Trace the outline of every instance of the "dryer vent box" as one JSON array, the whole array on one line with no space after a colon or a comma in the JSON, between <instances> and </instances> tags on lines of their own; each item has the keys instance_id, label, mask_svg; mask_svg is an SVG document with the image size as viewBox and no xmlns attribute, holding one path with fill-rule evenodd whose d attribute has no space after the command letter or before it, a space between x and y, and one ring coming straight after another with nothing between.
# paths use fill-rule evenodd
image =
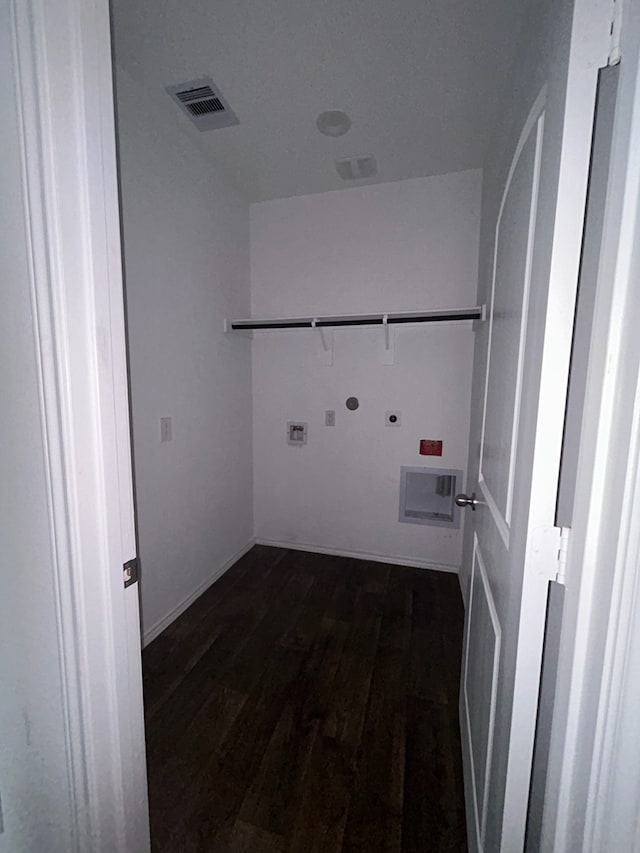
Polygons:
<instances>
[{"instance_id":1,"label":"dryer vent box","mask_svg":"<svg viewBox=\"0 0 640 853\"><path fill-rule=\"evenodd\" d=\"M459 509L455 503L455 495L461 490L463 471L455 469L449 469L402 466L401 470L400 487L400 507L399 522L454 528L458 528L460 523Z\"/></svg>"}]
</instances>

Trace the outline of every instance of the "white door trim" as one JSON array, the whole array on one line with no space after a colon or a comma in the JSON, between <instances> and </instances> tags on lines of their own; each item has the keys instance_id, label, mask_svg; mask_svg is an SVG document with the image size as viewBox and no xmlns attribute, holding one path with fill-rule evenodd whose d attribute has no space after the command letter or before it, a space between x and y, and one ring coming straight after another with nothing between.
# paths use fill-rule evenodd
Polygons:
<instances>
[{"instance_id":1,"label":"white door trim","mask_svg":"<svg viewBox=\"0 0 640 853\"><path fill-rule=\"evenodd\" d=\"M640 699L637 674L640 657L640 409L640 340L637 333L640 299L637 282L640 275L640 161L640 5L625 2L620 36L621 64L598 283L591 342L577 478L572 543L568 557L567 580L541 847L563 853L579 848L585 851L640 850L637 712Z\"/></svg>"},{"instance_id":2,"label":"white door trim","mask_svg":"<svg viewBox=\"0 0 640 853\"><path fill-rule=\"evenodd\" d=\"M51 542L58 615L58 640L62 669L69 781L74 809L74 844L77 851L109 849L142 853L149 848L136 587L124 590L121 564L135 555L114 124L112 94L109 13L107 0L11 0L17 111L21 130L25 222L28 239L34 338L38 364Z\"/></svg>"}]
</instances>

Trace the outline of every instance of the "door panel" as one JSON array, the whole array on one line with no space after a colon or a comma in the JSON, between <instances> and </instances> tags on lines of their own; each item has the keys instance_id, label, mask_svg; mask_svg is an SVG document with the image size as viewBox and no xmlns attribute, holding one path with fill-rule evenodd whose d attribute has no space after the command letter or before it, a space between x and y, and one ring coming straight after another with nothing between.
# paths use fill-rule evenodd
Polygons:
<instances>
[{"instance_id":1,"label":"door panel","mask_svg":"<svg viewBox=\"0 0 640 853\"><path fill-rule=\"evenodd\" d=\"M543 101L539 98L521 135L506 184L496 227L492 289L489 316L489 335L480 459L479 484L504 543L508 548L512 505L528 305L539 181L540 161L544 122Z\"/></svg>"},{"instance_id":2,"label":"door panel","mask_svg":"<svg viewBox=\"0 0 640 853\"><path fill-rule=\"evenodd\" d=\"M475 824L478 837L484 838L488 801L487 792L491 771L491 760L495 723L501 637L501 630L494 601L477 538L474 537L473 561L468 611L468 629L466 633L462 685L466 727L472 776Z\"/></svg>"}]
</instances>

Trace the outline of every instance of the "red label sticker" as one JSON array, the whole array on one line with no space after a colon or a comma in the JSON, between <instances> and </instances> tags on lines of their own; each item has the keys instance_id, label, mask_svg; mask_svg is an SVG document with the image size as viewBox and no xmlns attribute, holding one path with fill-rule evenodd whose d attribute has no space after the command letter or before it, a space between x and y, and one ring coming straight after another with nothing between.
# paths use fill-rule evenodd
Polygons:
<instances>
[{"instance_id":1,"label":"red label sticker","mask_svg":"<svg viewBox=\"0 0 640 853\"><path fill-rule=\"evenodd\" d=\"M435 456L442 456L443 440L434 440L422 439L420 442L420 446L419 451L420 455Z\"/></svg>"}]
</instances>

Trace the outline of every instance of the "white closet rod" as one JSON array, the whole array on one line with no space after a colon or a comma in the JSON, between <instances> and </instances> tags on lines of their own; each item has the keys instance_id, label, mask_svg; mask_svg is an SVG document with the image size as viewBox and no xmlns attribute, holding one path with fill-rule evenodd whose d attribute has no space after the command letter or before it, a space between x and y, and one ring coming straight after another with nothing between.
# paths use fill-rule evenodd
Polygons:
<instances>
[{"instance_id":1,"label":"white closet rod","mask_svg":"<svg viewBox=\"0 0 640 853\"><path fill-rule=\"evenodd\" d=\"M428 311L343 315L331 315L279 318L256 318L225 321L225 330L262 330L308 328L389 325L464 321L484 319L484 306L473 306L475 307L432 310Z\"/></svg>"}]
</instances>

